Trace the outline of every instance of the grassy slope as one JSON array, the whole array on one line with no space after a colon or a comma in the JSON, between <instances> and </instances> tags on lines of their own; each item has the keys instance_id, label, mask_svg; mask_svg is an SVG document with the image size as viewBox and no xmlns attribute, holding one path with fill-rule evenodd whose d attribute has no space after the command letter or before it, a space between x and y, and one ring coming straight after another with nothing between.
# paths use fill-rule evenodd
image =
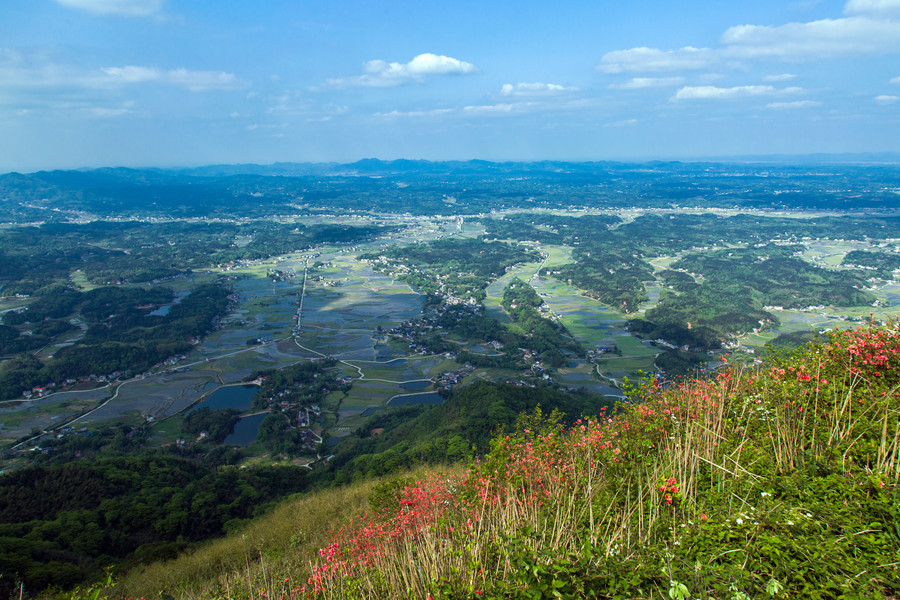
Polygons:
<instances>
[{"instance_id":1,"label":"grassy slope","mask_svg":"<svg viewBox=\"0 0 900 600\"><path fill-rule=\"evenodd\" d=\"M427 475L380 503L383 508L328 535L325 530L362 511L371 487L355 486L308 497L257 524L243 536L216 543L238 562L217 559L213 549L145 570L142 582L135 573L125 578L121 591L127 594L175 593L179 598L225 596L232 598L286 597L361 598L528 598L583 597L631 599L892 598L900 587L900 334L896 328L868 328L835 334L832 340L750 373L723 366L714 378L664 390L647 386L642 403L614 419L587 420L569 429L533 417L513 436L496 439L490 454L464 471ZM259 527L278 531L268 542L246 545ZM315 508L328 514L312 517L316 533L310 536L299 518ZM322 549L311 573L308 562L314 546ZM355 500L343 507L341 494Z\"/></svg>"}]
</instances>

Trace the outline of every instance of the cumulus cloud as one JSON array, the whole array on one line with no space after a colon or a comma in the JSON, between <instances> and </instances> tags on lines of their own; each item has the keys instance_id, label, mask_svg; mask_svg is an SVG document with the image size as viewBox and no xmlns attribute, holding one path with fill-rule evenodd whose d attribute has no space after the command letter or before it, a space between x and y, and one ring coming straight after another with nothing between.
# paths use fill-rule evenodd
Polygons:
<instances>
[{"instance_id":1,"label":"cumulus cloud","mask_svg":"<svg viewBox=\"0 0 900 600\"><path fill-rule=\"evenodd\" d=\"M740 25L728 29L720 38L725 47L721 52L727 57L745 59L767 58L800 61L861 54L877 54L900 50L900 22L857 16L838 19L825 19L804 23L793 23L777 26Z\"/></svg>"},{"instance_id":2,"label":"cumulus cloud","mask_svg":"<svg viewBox=\"0 0 900 600\"><path fill-rule=\"evenodd\" d=\"M477 69L473 64L450 57L431 53L424 53L416 56L407 63L389 62L382 60L372 60L365 63L364 68L365 73L358 76L328 79L327 85L331 87L389 87L399 85L413 81L423 81L426 77L436 75L458 75L475 73Z\"/></svg>"},{"instance_id":3,"label":"cumulus cloud","mask_svg":"<svg viewBox=\"0 0 900 600\"><path fill-rule=\"evenodd\" d=\"M133 17L146 17L161 14L163 0L56 0L59 4L67 7L85 11L97 15L109 15Z\"/></svg>"},{"instance_id":4,"label":"cumulus cloud","mask_svg":"<svg viewBox=\"0 0 900 600\"><path fill-rule=\"evenodd\" d=\"M782 102L774 102L767 104L767 108L776 110L793 109L799 109L816 107L824 105L822 102L809 100L803 100L805 101Z\"/></svg>"},{"instance_id":5,"label":"cumulus cloud","mask_svg":"<svg viewBox=\"0 0 900 600\"><path fill-rule=\"evenodd\" d=\"M505 96L546 96L578 91L578 87L568 87L556 84L544 83L520 83L515 85L509 84L504 84L501 89L501 94Z\"/></svg>"},{"instance_id":6,"label":"cumulus cloud","mask_svg":"<svg viewBox=\"0 0 900 600\"><path fill-rule=\"evenodd\" d=\"M681 77L637 77L624 82L612 84L608 85L610 89L640 89L677 86L685 84L685 78Z\"/></svg>"},{"instance_id":7,"label":"cumulus cloud","mask_svg":"<svg viewBox=\"0 0 900 600\"><path fill-rule=\"evenodd\" d=\"M899 76L891 79L890 82L891 84L895 84L900 85L900 76Z\"/></svg>"},{"instance_id":8,"label":"cumulus cloud","mask_svg":"<svg viewBox=\"0 0 900 600\"><path fill-rule=\"evenodd\" d=\"M597 67L598 71L613 74L627 72L664 72L676 70L694 70L707 68L717 61L716 51L706 48L685 47L677 50L662 50L645 47L638 47L633 49L613 51L605 54Z\"/></svg>"},{"instance_id":9,"label":"cumulus cloud","mask_svg":"<svg viewBox=\"0 0 900 600\"><path fill-rule=\"evenodd\" d=\"M873 101L878 104L885 105L894 103L900 100L900 97L891 95L879 95L874 98Z\"/></svg>"},{"instance_id":10,"label":"cumulus cloud","mask_svg":"<svg viewBox=\"0 0 900 600\"><path fill-rule=\"evenodd\" d=\"M719 99L730 99L757 96L774 95L779 92L775 87L768 85L750 85L748 86L738 86L725 88L713 86L685 86L678 90L671 100Z\"/></svg>"},{"instance_id":11,"label":"cumulus cloud","mask_svg":"<svg viewBox=\"0 0 900 600\"><path fill-rule=\"evenodd\" d=\"M219 71L198 71L181 68L170 70L164 70L147 67L130 65L123 67L108 67L101 69L104 74L108 76L108 81L125 84L131 84L149 82L156 82L174 85L186 88L193 91L231 90L244 88L248 84L233 74Z\"/></svg>"},{"instance_id":12,"label":"cumulus cloud","mask_svg":"<svg viewBox=\"0 0 900 600\"><path fill-rule=\"evenodd\" d=\"M643 47L612 51L605 54L597 66L598 71L612 74L625 72L646 73L698 70L720 65L738 66L749 60L806 61L857 55L876 55L900 51L900 0L848 0L843 17L803 22L793 22L780 25L763 25L743 24L728 28L720 37L718 46L710 48L697 48L690 46L672 50Z\"/></svg>"}]
</instances>

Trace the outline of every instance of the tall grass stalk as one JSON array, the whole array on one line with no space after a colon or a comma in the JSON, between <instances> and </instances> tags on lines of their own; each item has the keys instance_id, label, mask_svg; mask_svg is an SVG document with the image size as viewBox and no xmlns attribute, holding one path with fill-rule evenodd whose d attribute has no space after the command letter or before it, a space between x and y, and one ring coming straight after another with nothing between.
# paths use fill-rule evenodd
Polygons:
<instances>
[{"instance_id":1,"label":"tall grass stalk","mask_svg":"<svg viewBox=\"0 0 900 600\"><path fill-rule=\"evenodd\" d=\"M862 547L900 558L900 541L875 537L883 530L869 521L830 539L823 532L836 529L837 513L821 518L805 506L821 497L795 491L798 472L841 474L830 482L846 482L845 493L876 502L885 515L895 508L881 491L900 482L900 335L892 328L835 333L830 342L755 371L723 364L714 375L667 388L652 382L636 390L622 411L579 421L567 429L539 414L522 419L515 434L495 438L491 452L464 471L432 474L398 492L393 504L315 539L322 540L318 557L302 552L273 561L251 543L243 552L249 566L203 589L220 590L231 598L326 598L405 598L550 597L548 589L578 597L591 585L604 598L628 588L630 597L666 598L680 576L691 585L693 598L764 596L764 589L783 586L804 598L804 580L775 556L809 555L810 578L832 577L834 569L863 555ZM895 558L862 567L875 582L888 581ZM815 570L837 551L844 552L831 567ZM790 545L809 535L813 545L799 550ZM850 573L845 585L860 585ZM703 556L700 563L682 556ZM846 519L862 518L851 510Z\"/></svg>"}]
</instances>

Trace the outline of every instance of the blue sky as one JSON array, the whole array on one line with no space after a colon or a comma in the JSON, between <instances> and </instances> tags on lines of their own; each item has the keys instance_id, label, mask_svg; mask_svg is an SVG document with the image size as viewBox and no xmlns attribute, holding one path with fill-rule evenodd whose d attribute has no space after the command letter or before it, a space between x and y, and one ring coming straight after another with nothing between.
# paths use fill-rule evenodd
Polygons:
<instances>
[{"instance_id":1,"label":"blue sky","mask_svg":"<svg viewBox=\"0 0 900 600\"><path fill-rule=\"evenodd\" d=\"M298 161L351 161L366 157L394 158L520 160L681 159L746 155L900 151L900 0L823 0L727 2L721 0L581 1L382 2L330 0L31 0L0 3L0 171L105 166L185 166L215 163Z\"/></svg>"}]
</instances>

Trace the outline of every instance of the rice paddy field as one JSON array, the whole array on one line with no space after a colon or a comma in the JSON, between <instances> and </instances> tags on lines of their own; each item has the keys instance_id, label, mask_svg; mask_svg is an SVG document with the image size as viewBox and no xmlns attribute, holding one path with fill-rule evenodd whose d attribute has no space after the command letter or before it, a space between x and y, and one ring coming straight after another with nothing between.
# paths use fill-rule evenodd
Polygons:
<instances>
[{"instance_id":1,"label":"rice paddy field","mask_svg":"<svg viewBox=\"0 0 900 600\"><path fill-rule=\"evenodd\" d=\"M462 366L445 356L409 355L404 343L383 337L381 333L421 315L421 296L406 283L381 274L356 259L359 254L391 244L405 244L451 236L478 237L485 231L481 222L465 219L405 217L380 221L397 227L389 238L351 247L329 246L285 256L227 272L212 270L165 282L182 296L194 285L226 275L239 299L236 308L224 318L222 328L208 336L184 359L151 374L91 390L62 392L33 401L0 403L0 440L12 441L32 431L75 419L79 425L127 419L138 423L153 417L167 440L178 434L178 414L222 385L237 383L256 370L287 366L298 361L330 356L338 360L337 371L354 382L349 393L333 392L326 401L330 433L339 436L355 429L372 413L411 395L433 392L431 381L444 371L455 371ZM546 257L541 261L519 264L486 288L485 308L490 315L504 322L510 321L500 305L504 287L516 276L531 284L554 316L587 348L616 348L591 363L577 357L553 375L561 385L580 386L609 395L618 395L613 383L639 372L652 373L658 350L626 332L627 316L587 296L583 291L546 275L552 268L572 261L572 248L548 245L540 248ZM781 333L852 326L854 319L897 317L900 312L900 284L889 282L872 290L886 306L808 311L775 311L781 323L775 330L745 337L741 342L748 348L760 347ZM873 248L865 242L807 242L804 259L827 268L838 268L848 251ZM515 377L518 373L496 369L478 369L464 379ZM648 284L649 299L638 311L642 313L659 302L660 284ZM0 312L26 305L29 299L5 298L0 301ZM46 357L82 334L75 330L68 338L38 352ZM667 268L679 257L660 257L651 261L657 271ZM294 274L285 281L272 282L268 269ZM83 290L91 286L77 271L72 280ZM452 339L462 347L471 345L468 340ZM298 321L305 274L306 286Z\"/></svg>"}]
</instances>

